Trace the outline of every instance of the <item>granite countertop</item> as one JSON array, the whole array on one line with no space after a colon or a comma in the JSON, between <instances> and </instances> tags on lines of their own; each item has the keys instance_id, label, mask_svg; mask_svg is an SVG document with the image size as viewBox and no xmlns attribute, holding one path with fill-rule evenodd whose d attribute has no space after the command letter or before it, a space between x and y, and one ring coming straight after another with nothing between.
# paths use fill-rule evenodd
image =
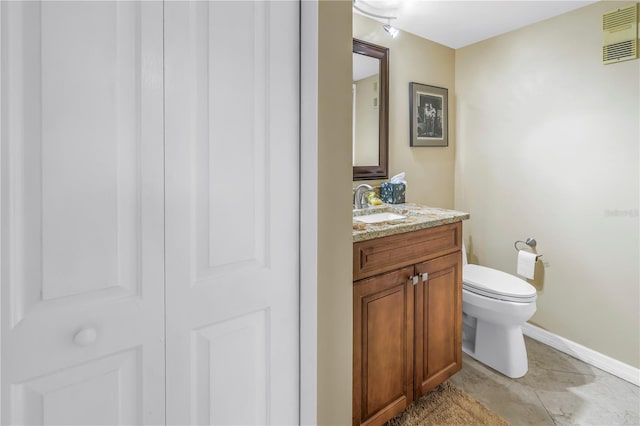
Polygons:
<instances>
[{"instance_id":1,"label":"granite countertop","mask_svg":"<svg viewBox=\"0 0 640 426\"><path fill-rule=\"evenodd\" d=\"M403 204L386 204L353 211L353 242L363 241L391 235L413 231L461 221L470 218L469 213L462 212L438 208L429 207L411 203ZM387 212L406 216L405 218L392 220L376 223L365 223L357 221L354 217Z\"/></svg>"}]
</instances>

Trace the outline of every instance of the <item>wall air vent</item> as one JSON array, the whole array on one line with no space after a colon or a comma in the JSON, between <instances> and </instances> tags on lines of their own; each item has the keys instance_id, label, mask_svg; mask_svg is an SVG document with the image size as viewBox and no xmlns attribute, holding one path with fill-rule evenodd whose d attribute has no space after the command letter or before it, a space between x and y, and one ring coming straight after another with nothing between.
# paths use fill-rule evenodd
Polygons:
<instances>
[{"instance_id":1,"label":"wall air vent","mask_svg":"<svg viewBox=\"0 0 640 426\"><path fill-rule=\"evenodd\" d=\"M633 5L608 12L603 15L602 23L603 27L603 64L609 64L638 58L638 3Z\"/></svg>"}]
</instances>

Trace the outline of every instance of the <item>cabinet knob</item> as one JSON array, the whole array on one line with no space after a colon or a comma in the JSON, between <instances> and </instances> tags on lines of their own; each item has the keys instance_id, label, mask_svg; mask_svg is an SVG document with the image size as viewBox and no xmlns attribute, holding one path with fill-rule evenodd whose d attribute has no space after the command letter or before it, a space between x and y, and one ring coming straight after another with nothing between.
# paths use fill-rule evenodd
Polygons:
<instances>
[{"instance_id":1,"label":"cabinet knob","mask_svg":"<svg viewBox=\"0 0 640 426\"><path fill-rule=\"evenodd\" d=\"M424 273L422 273L421 276L423 282L426 282L428 279L429 274L426 272Z\"/></svg>"},{"instance_id":2,"label":"cabinet knob","mask_svg":"<svg viewBox=\"0 0 640 426\"><path fill-rule=\"evenodd\" d=\"M81 346L87 346L92 344L96 341L97 337L97 332L95 328L91 327L87 327L79 330L74 336L73 340L76 345Z\"/></svg>"},{"instance_id":3,"label":"cabinet knob","mask_svg":"<svg viewBox=\"0 0 640 426\"><path fill-rule=\"evenodd\" d=\"M413 285L417 285L419 281L419 276L417 275L415 275L411 277L413 284Z\"/></svg>"}]
</instances>

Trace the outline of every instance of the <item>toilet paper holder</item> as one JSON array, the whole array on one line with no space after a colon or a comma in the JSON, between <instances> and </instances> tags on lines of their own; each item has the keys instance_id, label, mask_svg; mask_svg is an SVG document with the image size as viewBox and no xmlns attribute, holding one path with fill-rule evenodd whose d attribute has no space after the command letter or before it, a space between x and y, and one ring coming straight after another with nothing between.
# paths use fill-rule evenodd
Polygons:
<instances>
[{"instance_id":1,"label":"toilet paper holder","mask_svg":"<svg viewBox=\"0 0 640 426\"><path fill-rule=\"evenodd\" d=\"M525 240L526 241L519 240L515 241L514 246L517 252L518 251L522 250L518 246L519 242L526 245L532 249L535 249L537 242L534 238L530 237ZM536 260L541 257L543 256L541 255L536 255Z\"/></svg>"}]
</instances>

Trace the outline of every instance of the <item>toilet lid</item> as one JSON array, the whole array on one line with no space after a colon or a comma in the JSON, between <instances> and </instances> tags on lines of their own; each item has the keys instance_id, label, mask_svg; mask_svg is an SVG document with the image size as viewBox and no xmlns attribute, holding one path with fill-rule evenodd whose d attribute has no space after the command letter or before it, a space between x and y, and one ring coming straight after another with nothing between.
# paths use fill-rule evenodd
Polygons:
<instances>
[{"instance_id":1,"label":"toilet lid","mask_svg":"<svg viewBox=\"0 0 640 426\"><path fill-rule=\"evenodd\" d=\"M501 271L490 268L472 264L463 265L463 288L468 291L488 297L501 300L520 302L528 302L535 301L537 297L536 288L523 280L512 275Z\"/></svg>"}]
</instances>

